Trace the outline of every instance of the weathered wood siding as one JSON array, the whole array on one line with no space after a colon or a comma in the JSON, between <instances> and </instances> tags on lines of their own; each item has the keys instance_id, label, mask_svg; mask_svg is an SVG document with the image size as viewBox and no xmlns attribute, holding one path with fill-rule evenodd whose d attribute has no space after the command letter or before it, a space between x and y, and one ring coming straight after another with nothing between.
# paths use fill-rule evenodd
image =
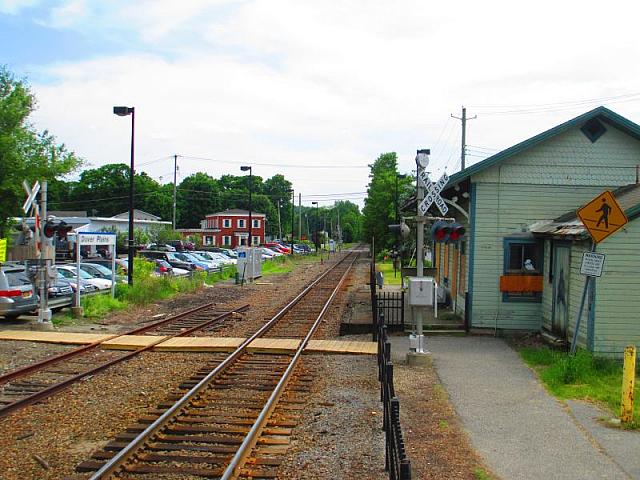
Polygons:
<instances>
[{"instance_id":1,"label":"weathered wood siding","mask_svg":"<svg viewBox=\"0 0 640 480\"><path fill-rule=\"evenodd\" d=\"M543 270L544 278L543 282L544 288L543 288L541 308L542 310L542 326L551 332L552 326L552 316L553 294L553 285L551 281L549 281L550 277L549 272L552 267L551 262L551 257L550 253L551 249L551 240L545 240L544 243Z\"/></svg>"},{"instance_id":2,"label":"weathered wood siding","mask_svg":"<svg viewBox=\"0 0 640 480\"><path fill-rule=\"evenodd\" d=\"M606 254L602 277L596 279L594 337L593 347L594 353L603 355L621 357L626 345L640 345L640 218L630 222L624 229L617 232L599 244L596 251Z\"/></svg>"},{"instance_id":3,"label":"weathered wood siding","mask_svg":"<svg viewBox=\"0 0 640 480\"><path fill-rule=\"evenodd\" d=\"M569 323L567 329L567 339L570 344L574 335L577 317L587 276L580 274L583 253L590 250L590 241L574 242L571 247L570 258L571 271L569 283ZM590 313L588 299L586 299L581 321L577 342L577 345L583 348L588 348L587 343L589 319Z\"/></svg>"},{"instance_id":4,"label":"weathered wood siding","mask_svg":"<svg viewBox=\"0 0 640 480\"><path fill-rule=\"evenodd\" d=\"M471 181L476 184L476 207L473 282L472 326L483 328L514 329L539 329L542 324L542 302L503 302L499 287L499 279L503 271L503 238L524 233L528 225L537 221L555 218L586 203L605 188L613 188L635 181L636 166L640 161L640 142L607 124L607 132L593 144L576 128L563 133L500 164L489 168L473 176ZM546 263L543 270L548 271Z\"/></svg>"}]
</instances>

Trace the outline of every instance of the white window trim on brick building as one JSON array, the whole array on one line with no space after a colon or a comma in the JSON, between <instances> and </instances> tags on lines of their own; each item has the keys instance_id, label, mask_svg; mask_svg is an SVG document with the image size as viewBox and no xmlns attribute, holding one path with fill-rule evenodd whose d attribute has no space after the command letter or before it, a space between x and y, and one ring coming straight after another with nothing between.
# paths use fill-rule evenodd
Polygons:
<instances>
[{"instance_id":1,"label":"white window trim on brick building","mask_svg":"<svg viewBox=\"0 0 640 480\"><path fill-rule=\"evenodd\" d=\"M223 219L223 228L231 228L231 219L225 219L227 218Z\"/></svg>"},{"instance_id":2,"label":"white window trim on brick building","mask_svg":"<svg viewBox=\"0 0 640 480\"><path fill-rule=\"evenodd\" d=\"M260 220L256 219L253 219L252 221L253 225L252 228L260 228Z\"/></svg>"},{"instance_id":3,"label":"white window trim on brick building","mask_svg":"<svg viewBox=\"0 0 640 480\"><path fill-rule=\"evenodd\" d=\"M237 228L245 228L246 226L246 220L244 219L238 219L237 222Z\"/></svg>"},{"instance_id":4,"label":"white window trim on brick building","mask_svg":"<svg viewBox=\"0 0 640 480\"><path fill-rule=\"evenodd\" d=\"M223 244L224 246L228 246L231 245L231 236L226 235L224 236L223 237Z\"/></svg>"}]
</instances>

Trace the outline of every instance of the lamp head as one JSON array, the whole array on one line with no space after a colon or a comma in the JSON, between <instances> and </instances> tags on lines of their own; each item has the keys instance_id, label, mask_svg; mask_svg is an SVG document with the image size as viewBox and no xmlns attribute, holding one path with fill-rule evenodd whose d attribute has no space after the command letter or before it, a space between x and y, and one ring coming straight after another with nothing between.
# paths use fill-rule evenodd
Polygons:
<instances>
[{"instance_id":1,"label":"lamp head","mask_svg":"<svg viewBox=\"0 0 640 480\"><path fill-rule=\"evenodd\" d=\"M133 112L133 107L119 106L114 106L113 109L113 113L119 116L127 116Z\"/></svg>"},{"instance_id":2,"label":"lamp head","mask_svg":"<svg viewBox=\"0 0 640 480\"><path fill-rule=\"evenodd\" d=\"M421 150L417 150L416 161L419 167L423 168L423 169L427 167L429 163L429 159L430 149L419 149Z\"/></svg>"},{"instance_id":3,"label":"lamp head","mask_svg":"<svg viewBox=\"0 0 640 480\"><path fill-rule=\"evenodd\" d=\"M240 167L241 171L250 171L252 167L250 166L242 166Z\"/></svg>"}]
</instances>

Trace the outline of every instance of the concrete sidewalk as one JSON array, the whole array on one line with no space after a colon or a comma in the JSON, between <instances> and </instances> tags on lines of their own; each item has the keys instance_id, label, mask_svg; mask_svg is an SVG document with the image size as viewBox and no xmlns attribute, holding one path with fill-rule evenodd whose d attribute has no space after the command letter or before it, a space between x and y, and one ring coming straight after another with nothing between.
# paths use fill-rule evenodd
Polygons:
<instances>
[{"instance_id":1,"label":"concrete sidewalk","mask_svg":"<svg viewBox=\"0 0 640 480\"><path fill-rule=\"evenodd\" d=\"M603 427L596 420L605 414L594 407L578 402L560 402L546 392L533 373L522 361L517 353L499 338L477 337L428 337L427 348L432 352L435 368L475 448L494 472L504 480L528 479L619 479L640 478L640 434ZM392 337L394 362L404 362L408 346L408 337Z\"/></svg>"}]
</instances>

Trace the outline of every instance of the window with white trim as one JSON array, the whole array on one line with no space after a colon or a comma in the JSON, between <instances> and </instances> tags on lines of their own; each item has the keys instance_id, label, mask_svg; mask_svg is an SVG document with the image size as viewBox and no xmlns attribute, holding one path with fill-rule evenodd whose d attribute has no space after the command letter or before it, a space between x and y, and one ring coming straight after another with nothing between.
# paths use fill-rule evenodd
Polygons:
<instances>
[{"instance_id":1,"label":"window with white trim","mask_svg":"<svg viewBox=\"0 0 640 480\"><path fill-rule=\"evenodd\" d=\"M224 219L223 220L223 228L231 228L231 219L226 218Z\"/></svg>"},{"instance_id":2,"label":"window with white trim","mask_svg":"<svg viewBox=\"0 0 640 480\"><path fill-rule=\"evenodd\" d=\"M237 228L245 228L246 224L246 220L244 219L238 219L237 222Z\"/></svg>"},{"instance_id":3,"label":"window with white trim","mask_svg":"<svg viewBox=\"0 0 640 480\"><path fill-rule=\"evenodd\" d=\"M259 220L253 219L252 222L253 225L252 228L260 228L261 221Z\"/></svg>"},{"instance_id":4,"label":"window with white trim","mask_svg":"<svg viewBox=\"0 0 640 480\"><path fill-rule=\"evenodd\" d=\"M224 237L223 235L223 244L224 246L228 246L231 245L231 236L229 236L225 235Z\"/></svg>"},{"instance_id":5,"label":"window with white trim","mask_svg":"<svg viewBox=\"0 0 640 480\"><path fill-rule=\"evenodd\" d=\"M204 240L205 245L213 245L214 243L213 239L215 238L212 236L206 236L205 235Z\"/></svg>"},{"instance_id":6,"label":"window with white trim","mask_svg":"<svg viewBox=\"0 0 640 480\"><path fill-rule=\"evenodd\" d=\"M259 245L260 243L260 237L258 236L252 236L252 245Z\"/></svg>"}]
</instances>

